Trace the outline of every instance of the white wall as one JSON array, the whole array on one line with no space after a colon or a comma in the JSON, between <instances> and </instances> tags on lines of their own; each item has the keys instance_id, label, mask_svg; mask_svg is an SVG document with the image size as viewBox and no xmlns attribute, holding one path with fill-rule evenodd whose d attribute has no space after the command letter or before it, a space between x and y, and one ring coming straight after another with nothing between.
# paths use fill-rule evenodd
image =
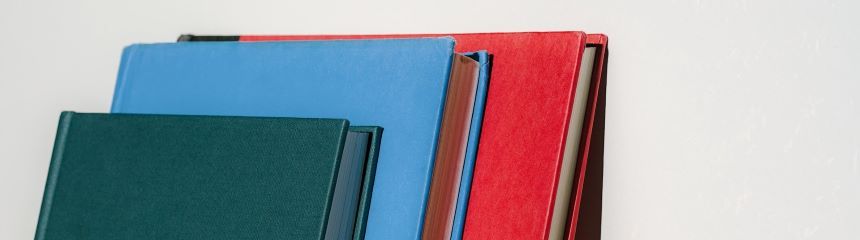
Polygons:
<instances>
[{"instance_id":1,"label":"white wall","mask_svg":"<svg viewBox=\"0 0 860 240\"><path fill-rule=\"evenodd\" d=\"M745 0L651 1L475 1L431 0L415 3L408 1L191 1L1 0L0 5L0 215L0 239L28 239L33 237L59 111L108 112L122 46L137 42L170 42L180 33L221 34L248 33L385 33L580 30L606 33L611 37L606 140L606 160L603 239L854 239L860 236L860 79L860 33L857 1L749 1Z\"/></svg>"}]
</instances>

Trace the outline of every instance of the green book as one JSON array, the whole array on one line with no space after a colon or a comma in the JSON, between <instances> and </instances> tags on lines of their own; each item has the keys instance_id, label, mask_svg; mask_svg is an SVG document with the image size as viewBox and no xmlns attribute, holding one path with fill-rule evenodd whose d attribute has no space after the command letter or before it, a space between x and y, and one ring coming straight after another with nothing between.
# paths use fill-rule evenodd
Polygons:
<instances>
[{"instance_id":1,"label":"green book","mask_svg":"<svg viewBox=\"0 0 860 240\"><path fill-rule=\"evenodd\" d=\"M381 127L349 127L348 120L253 117L155 115L129 114L99 114L63 112L60 119L35 239L350 239L361 230L366 217L373 179L380 140Z\"/></svg>"}]
</instances>

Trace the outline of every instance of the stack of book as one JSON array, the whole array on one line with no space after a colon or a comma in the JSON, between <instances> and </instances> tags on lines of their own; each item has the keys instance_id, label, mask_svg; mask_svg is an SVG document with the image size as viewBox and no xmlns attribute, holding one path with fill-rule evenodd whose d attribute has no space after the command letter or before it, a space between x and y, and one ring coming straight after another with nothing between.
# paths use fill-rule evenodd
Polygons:
<instances>
[{"instance_id":1,"label":"stack of book","mask_svg":"<svg viewBox=\"0 0 860 240\"><path fill-rule=\"evenodd\" d=\"M571 32L552 32L400 35L209 36L182 35L177 43L133 44L123 51L110 113L61 113L35 239L575 239L599 239L607 44L606 35Z\"/></svg>"}]
</instances>

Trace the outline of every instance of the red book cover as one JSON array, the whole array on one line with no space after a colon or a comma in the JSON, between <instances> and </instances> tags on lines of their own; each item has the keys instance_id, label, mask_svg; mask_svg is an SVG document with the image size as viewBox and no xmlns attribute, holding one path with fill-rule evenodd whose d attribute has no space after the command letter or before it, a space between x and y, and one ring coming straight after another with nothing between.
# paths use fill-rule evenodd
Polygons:
<instances>
[{"instance_id":1,"label":"red book cover","mask_svg":"<svg viewBox=\"0 0 860 240\"><path fill-rule=\"evenodd\" d=\"M600 191L595 189L602 188L602 124L603 108L599 103L604 96L607 37L601 34L585 34L581 32L528 32L520 33L434 34L406 35L307 35L285 36L239 36L238 41L320 40L327 39L387 38L433 36L453 36L456 40L456 51L463 52L486 50L494 56L484 118L466 220L464 239L548 239L562 159L583 50L586 45L598 47L598 49L580 145L579 157L575 167L574 186L568 222L568 240L600 238ZM589 218L579 221L580 208L588 207ZM587 167L589 161L600 164L599 172ZM588 230L578 229L577 224L591 226ZM592 139L599 133L600 142L592 144ZM594 195L582 197L583 192ZM583 205L583 200L592 200Z\"/></svg>"}]
</instances>

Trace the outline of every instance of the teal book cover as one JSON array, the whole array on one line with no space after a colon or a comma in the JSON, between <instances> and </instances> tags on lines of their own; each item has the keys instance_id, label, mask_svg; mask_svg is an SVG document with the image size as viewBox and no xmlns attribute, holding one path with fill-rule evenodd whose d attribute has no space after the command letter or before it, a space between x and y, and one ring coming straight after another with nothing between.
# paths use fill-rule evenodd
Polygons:
<instances>
[{"instance_id":1,"label":"teal book cover","mask_svg":"<svg viewBox=\"0 0 860 240\"><path fill-rule=\"evenodd\" d=\"M355 217L332 210L361 204L357 193L368 179L362 180L363 168L378 148L371 134L382 130L374 127L349 127L348 120L257 117L194 116L126 114L99 114L64 112L60 119L35 239L352 239L351 227ZM325 232L337 222L350 222L347 227L333 229L341 232L341 237Z\"/></svg>"}]
</instances>

